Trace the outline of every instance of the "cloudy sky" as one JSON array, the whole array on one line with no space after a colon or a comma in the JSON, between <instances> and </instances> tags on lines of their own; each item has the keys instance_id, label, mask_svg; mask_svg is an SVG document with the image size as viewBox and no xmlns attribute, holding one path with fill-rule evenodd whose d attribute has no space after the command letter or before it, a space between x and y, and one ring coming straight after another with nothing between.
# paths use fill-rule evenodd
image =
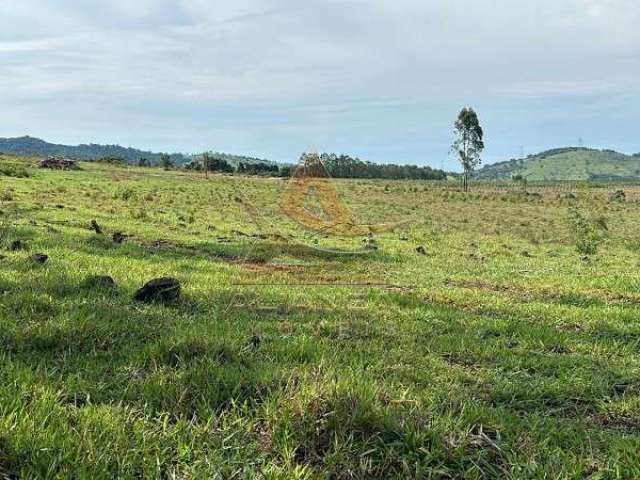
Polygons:
<instances>
[{"instance_id":1,"label":"cloudy sky","mask_svg":"<svg viewBox=\"0 0 640 480\"><path fill-rule=\"evenodd\" d=\"M484 156L487 163L559 146L576 145L582 137L585 146L612 148L629 153L640 152L640 2L633 0L237 0L233 2L205 0L0 0L0 136L32 135L60 143L115 143L160 151L196 152L210 149L292 161L306 148L352 154L375 161L424 164L453 168L456 162L448 154L453 120L463 105L475 106L486 131L487 149Z\"/></svg>"}]
</instances>

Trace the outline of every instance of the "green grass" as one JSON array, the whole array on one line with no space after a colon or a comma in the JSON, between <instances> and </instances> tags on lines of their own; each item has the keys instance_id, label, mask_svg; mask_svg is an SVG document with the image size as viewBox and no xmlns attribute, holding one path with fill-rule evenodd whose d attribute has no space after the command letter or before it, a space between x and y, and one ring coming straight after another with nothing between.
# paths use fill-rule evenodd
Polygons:
<instances>
[{"instance_id":1,"label":"green grass","mask_svg":"<svg viewBox=\"0 0 640 480\"><path fill-rule=\"evenodd\" d=\"M627 202L609 203L610 189L582 188L574 198L548 188L535 196L502 191L448 192L419 182L338 181L339 191L362 223L410 221L401 231L375 236L376 249L360 255L336 254L362 248L364 238L327 238L305 232L278 211L284 180L209 175L85 164L80 171L60 172L31 169L27 160L0 159L28 170L29 177L0 176L0 300L0 478L283 478L509 478L634 479L640 477L640 329L637 312L640 304L638 191L627 191ZM183 283L183 297L172 305L142 305L131 300L137 287L158 276L174 276ZM587 257L582 253L570 212L578 211L586 224L606 220L607 234ZM91 275L111 275L118 285L116 290L92 288L83 283ZM44 266L28 260L35 252L50 255ZM114 230L130 235L121 245L111 241ZM104 236L88 230L93 218L104 228ZM26 243L25 249L10 249L16 239ZM421 244L428 254L415 253Z\"/></svg>"},{"instance_id":2,"label":"green grass","mask_svg":"<svg viewBox=\"0 0 640 480\"><path fill-rule=\"evenodd\" d=\"M484 166L478 173L481 179L511 180L515 176L520 175L530 181L587 181L591 180L636 181L640 178L640 157L633 157L612 151L587 149L575 150L552 154L543 153L523 160Z\"/></svg>"}]
</instances>

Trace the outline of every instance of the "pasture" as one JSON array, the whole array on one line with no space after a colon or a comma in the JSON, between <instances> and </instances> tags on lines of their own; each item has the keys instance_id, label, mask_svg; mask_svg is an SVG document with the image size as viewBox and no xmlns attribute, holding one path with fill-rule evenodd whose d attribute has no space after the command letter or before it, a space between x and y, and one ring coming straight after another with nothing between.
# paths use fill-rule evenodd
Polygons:
<instances>
[{"instance_id":1,"label":"pasture","mask_svg":"<svg viewBox=\"0 0 640 480\"><path fill-rule=\"evenodd\" d=\"M640 479L640 362L639 187L631 185L570 188L537 187L529 193L477 187L468 194L418 181L342 180L334 182L343 200L361 223L405 222L399 230L368 236L343 238L306 231L282 213L279 202L287 180L197 173L83 163L77 172L32 169L29 158L0 157L0 478L297 479L340 478L511 478ZM132 296L145 282L158 277L174 277L183 285L180 300L168 303L139 303ZM97 275L112 277L116 286L92 283ZM43 265L32 258L37 252L49 256ZM610 198L622 187L626 198ZM102 234L89 227L94 219Z\"/></svg>"}]
</instances>

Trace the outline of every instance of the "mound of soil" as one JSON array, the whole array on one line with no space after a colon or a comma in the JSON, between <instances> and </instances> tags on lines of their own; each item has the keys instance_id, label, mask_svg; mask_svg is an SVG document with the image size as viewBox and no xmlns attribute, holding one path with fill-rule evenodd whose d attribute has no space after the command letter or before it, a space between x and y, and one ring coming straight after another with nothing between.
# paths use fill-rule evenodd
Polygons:
<instances>
[{"instance_id":1,"label":"mound of soil","mask_svg":"<svg viewBox=\"0 0 640 480\"><path fill-rule=\"evenodd\" d=\"M38 168L61 170L75 170L79 169L75 161L61 157L48 157L38 162Z\"/></svg>"},{"instance_id":2,"label":"mound of soil","mask_svg":"<svg viewBox=\"0 0 640 480\"><path fill-rule=\"evenodd\" d=\"M169 302L177 300L180 296L181 286L178 280L171 278L158 278L150 281L137 291L134 297L134 300L147 303L156 301L159 302Z\"/></svg>"}]
</instances>

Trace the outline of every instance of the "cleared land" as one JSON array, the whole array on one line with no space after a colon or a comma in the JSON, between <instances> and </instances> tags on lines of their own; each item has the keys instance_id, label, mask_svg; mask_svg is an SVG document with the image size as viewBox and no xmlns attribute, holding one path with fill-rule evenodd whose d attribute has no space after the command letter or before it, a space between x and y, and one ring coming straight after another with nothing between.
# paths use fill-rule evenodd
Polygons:
<instances>
[{"instance_id":1,"label":"cleared land","mask_svg":"<svg viewBox=\"0 0 640 480\"><path fill-rule=\"evenodd\" d=\"M506 162L483 166L478 172L479 177L486 180L496 179L503 180L509 180L516 176L520 176L530 181L557 181L562 180L585 181L628 181L637 182L640 177L640 154L631 156L608 150L598 150L583 148L565 148L553 150L530 156L524 159L517 159Z\"/></svg>"},{"instance_id":2,"label":"cleared land","mask_svg":"<svg viewBox=\"0 0 640 480\"><path fill-rule=\"evenodd\" d=\"M340 192L362 223L410 220L402 230L369 238L323 238L304 231L280 213L278 203L284 180L196 174L82 164L82 170L63 172L30 169L24 159L0 159L1 236L0 243L0 477L16 478L640 478L640 332L639 217L638 188L626 186L627 201L610 201L614 186L568 192L540 189L534 194L496 191L451 192L418 182L337 181ZM177 277L183 285L182 299L170 305L134 303L134 291L152 277ZM596 253L578 253L574 212L602 230ZM91 275L111 275L118 285L116 289L84 284ZM359 249L368 246L366 254L346 255L325 251ZM50 256L44 265L30 259L37 252ZM111 240L114 231L128 236L121 244ZM101 225L102 235L89 229L91 219Z\"/></svg>"}]
</instances>

